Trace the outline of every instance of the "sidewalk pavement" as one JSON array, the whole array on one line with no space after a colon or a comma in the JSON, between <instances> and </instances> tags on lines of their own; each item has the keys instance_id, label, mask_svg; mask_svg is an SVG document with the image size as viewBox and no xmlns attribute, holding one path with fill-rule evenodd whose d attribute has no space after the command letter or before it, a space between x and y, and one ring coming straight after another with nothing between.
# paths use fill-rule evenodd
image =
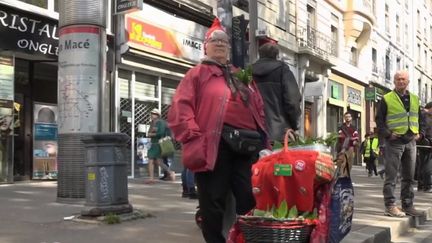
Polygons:
<instances>
[{"instance_id":1,"label":"sidewalk pavement","mask_svg":"<svg viewBox=\"0 0 432 243\"><path fill-rule=\"evenodd\" d=\"M162 182L152 185L143 184L144 179L129 179L129 200L135 208L151 214L155 217L124 222L112 225L66 221L64 217L79 214L83 208L83 204L62 204L56 202L56 194L57 186L55 181L35 182L21 182L14 184L0 185L0 217L2 221L0 229L0 243L56 243L95 242L114 243L145 242L168 243L177 242L204 243L199 228L195 225L194 216L198 200L182 199L180 182ZM352 174L355 185L355 213L352 231L342 243L369 242L376 242L383 243L390 242L390 232L393 241L402 242L397 240L400 235L413 233L408 228L415 222L409 217L399 219L383 216L384 209L382 197L382 180L378 177L368 178L364 167L354 167ZM432 194L416 192L415 204L419 209L427 211L429 217L431 213ZM403 242L415 242L409 240Z\"/></svg>"}]
</instances>

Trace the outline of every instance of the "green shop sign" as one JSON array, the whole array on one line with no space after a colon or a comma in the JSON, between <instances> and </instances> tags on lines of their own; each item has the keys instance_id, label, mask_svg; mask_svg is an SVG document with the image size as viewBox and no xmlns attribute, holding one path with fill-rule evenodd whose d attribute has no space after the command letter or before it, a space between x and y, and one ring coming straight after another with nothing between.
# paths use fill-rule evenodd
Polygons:
<instances>
[{"instance_id":1,"label":"green shop sign","mask_svg":"<svg viewBox=\"0 0 432 243\"><path fill-rule=\"evenodd\" d=\"M375 87L366 87L365 92L365 100L368 101L372 101L377 102L375 101L381 100L382 96L383 96L384 92L382 89Z\"/></svg>"}]
</instances>

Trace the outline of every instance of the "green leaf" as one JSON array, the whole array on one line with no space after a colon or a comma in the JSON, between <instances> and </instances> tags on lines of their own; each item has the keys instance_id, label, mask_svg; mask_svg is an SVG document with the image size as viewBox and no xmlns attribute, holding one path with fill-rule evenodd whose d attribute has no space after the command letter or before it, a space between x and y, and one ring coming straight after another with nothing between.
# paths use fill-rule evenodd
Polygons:
<instances>
[{"instance_id":1,"label":"green leaf","mask_svg":"<svg viewBox=\"0 0 432 243\"><path fill-rule=\"evenodd\" d=\"M298 211L295 205L289 210L288 217L289 218L297 218L298 216Z\"/></svg>"},{"instance_id":2,"label":"green leaf","mask_svg":"<svg viewBox=\"0 0 432 243\"><path fill-rule=\"evenodd\" d=\"M267 211L262 210L254 209L253 214L253 216L258 216L262 217L265 216L266 212Z\"/></svg>"},{"instance_id":3,"label":"green leaf","mask_svg":"<svg viewBox=\"0 0 432 243\"><path fill-rule=\"evenodd\" d=\"M278 218L278 213L274 205L273 205L271 209L272 216L276 218Z\"/></svg>"},{"instance_id":4,"label":"green leaf","mask_svg":"<svg viewBox=\"0 0 432 243\"><path fill-rule=\"evenodd\" d=\"M272 148L274 150L281 149L283 147L282 143L278 141L274 141L274 144Z\"/></svg>"},{"instance_id":5,"label":"green leaf","mask_svg":"<svg viewBox=\"0 0 432 243\"><path fill-rule=\"evenodd\" d=\"M284 201L282 201L277 210L278 218L286 218L287 212L288 214L288 208L287 203L284 199Z\"/></svg>"}]
</instances>

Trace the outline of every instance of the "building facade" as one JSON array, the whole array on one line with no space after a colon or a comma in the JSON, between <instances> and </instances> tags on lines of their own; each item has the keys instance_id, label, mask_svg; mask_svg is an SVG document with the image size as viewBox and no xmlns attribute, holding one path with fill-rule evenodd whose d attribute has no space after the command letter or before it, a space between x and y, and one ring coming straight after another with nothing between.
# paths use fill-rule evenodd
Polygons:
<instances>
[{"instance_id":1,"label":"building facade","mask_svg":"<svg viewBox=\"0 0 432 243\"><path fill-rule=\"evenodd\" d=\"M38 179L52 179L56 177L56 162L57 142L56 133L57 73L57 52L58 36L57 21L58 17L57 10L57 1L52 0L40 1L36 4L29 4L24 1L11 1L1 0L0 5L0 31L1 35L0 48L0 115L1 119L0 146L0 183L33 178Z\"/></svg>"}]
</instances>

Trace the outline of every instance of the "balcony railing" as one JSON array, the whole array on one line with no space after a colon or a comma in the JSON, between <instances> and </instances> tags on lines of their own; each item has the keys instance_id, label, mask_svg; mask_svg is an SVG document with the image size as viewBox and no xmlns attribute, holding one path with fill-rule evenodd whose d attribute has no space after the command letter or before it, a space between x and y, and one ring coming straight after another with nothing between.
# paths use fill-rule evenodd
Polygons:
<instances>
[{"instance_id":1,"label":"balcony railing","mask_svg":"<svg viewBox=\"0 0 432 243\"><path fill-rule=\"evenodd\" d=\"M337 50L336 41L333 41L330 37L319 31L309 26L305 27L299 27L298 32L297 39L299 47L299 51L310 51L315 55L327 61L329 55L337 56Z\"/></svg>"}]
</instances>

